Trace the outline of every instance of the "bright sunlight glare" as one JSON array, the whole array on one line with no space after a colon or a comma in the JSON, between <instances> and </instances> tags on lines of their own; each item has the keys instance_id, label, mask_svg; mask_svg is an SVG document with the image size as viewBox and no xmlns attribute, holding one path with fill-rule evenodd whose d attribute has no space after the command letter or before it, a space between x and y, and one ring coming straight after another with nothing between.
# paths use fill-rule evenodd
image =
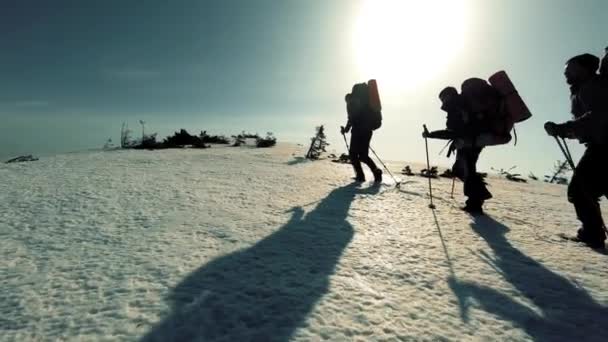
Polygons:
<instances>
[{"instance_id":1,"label":"bright sunlight glare","mask_svg":"<svg viewBox=\"0 0 608 342\"><path fill-rule=\"evenodd\" d=\"M375 78L381 83L384 92L401 93L433 78L453 60L462 51L465 40L466 28L467 0L364 0L355 25L353 40L354 51L359 73L363 80Z\"/></svg>"}]
</instances>

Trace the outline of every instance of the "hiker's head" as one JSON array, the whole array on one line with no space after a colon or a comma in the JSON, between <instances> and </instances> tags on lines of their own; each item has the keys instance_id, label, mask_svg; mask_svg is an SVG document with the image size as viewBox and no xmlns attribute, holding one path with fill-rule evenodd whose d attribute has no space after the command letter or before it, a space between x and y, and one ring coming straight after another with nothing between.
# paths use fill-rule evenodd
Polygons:
<instances>
[{"instance_id":1,"label":"hiker's head","mask_svg":"<svg viewBox=\"0 0 608 342\"><path fill-rule=\"evenodd\" d=\"M450 86L445 88L440 92L438 96L442 103L444 104L452 99L458 95L458 92L456 88Z\"/></svg>"},{"instance_id":2,"label":"hiker's head","mask_svg":"<svg viewBox=\"0 0 608 342\"><path fill-rule=\"evenodd\" d=\"M586 81L593 77L596 73L599 67L600 62L599 58L593 55L587 53L580 55L576 56L567 61L566 66L564 73L568 84L572 85L576 85Z\"/></svg>"},{"instance_id":3,"label":"hiker's head","mask_svg":"<svg viewBox=\"0 0 608 342\"><path fill-rule=\"evenodd\" d=\"M440 92L438 98L439 96L440 101L442 102L441 109L447 112L451 111L451 110L455 109L455 105L456 101L455 101L458 97L459 96L458 92L456 88L450 86L445 88Z\"/></svg>"}]
</instances>

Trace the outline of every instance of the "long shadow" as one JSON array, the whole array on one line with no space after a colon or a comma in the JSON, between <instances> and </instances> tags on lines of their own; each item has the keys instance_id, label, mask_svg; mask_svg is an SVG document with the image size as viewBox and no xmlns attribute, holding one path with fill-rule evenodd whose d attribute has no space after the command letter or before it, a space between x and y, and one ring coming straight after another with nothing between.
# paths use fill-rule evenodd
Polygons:
<instances>
[{"instance_id":1,"label":"long shadow","mask_svg":"<svg viewBox=\"0 0 608 342\"><path fill-rule=\"evenodd\" d=\"M517 289L519 293L534 305L533 309L515 300L510 296L495 289L470 282L463 282L451 278L449 283L460 302L467 302L469 298L474 298L484 310L513 323L522 329L535 341L608 341L608 308L599 304L582 288L552 271L511 245L505 236L509 228L487 216L476 218L471 226L488 244L493 250L495 257L484 254L483 260L489 264ZM466 313L461 313L465 321Z\"/></svg>"},{"instance_id":2,"label":"long shadow","mask_svg":"<svg viewBox=\"0 0 608 342\"><path fill-rule=\"evenodd\" d=\"M328 292L329 280L344 250L353 237L354 229L346 220L350 206L356 194L375 194L380 188L359 189L353 184L333 191L305 216L302 207L293 207L291 220L277 231L249 248L216 259L204 265L189 275L172 290L168 297L172 305L172 311L167 317L143 337L142 341L288 341L297 328L302 326L317 302Z\"/></svg>"},{"instance_id":3,"label":"long shadow","mask_svg":"<svg viewBox=\"0 0 608 342\"><path fill-rule=\"evenodd\" d=\"M309 161L307 158L303 157L294 157L294 159L287 162L286 164L292 166L290 165L295 165L305 163Z\"/></svg>"},{"instance_id":4,"label":"long shadow","mask_svg":"<svg viewBox=\"0 0 608 342\"><path fill-rule=\"evenodd\" d=\"M462 320L466 323L469 319L468 315L468 311L470 304L466 295L466 290L461 287L454 270L454 264L450 256L441 227L438 220L435 209L432 209L432 213L434 221L438 234L444 253L449 271L448 283L453 292L457 294L459 310L460 311Z\"/></svg>"}]
</instances>

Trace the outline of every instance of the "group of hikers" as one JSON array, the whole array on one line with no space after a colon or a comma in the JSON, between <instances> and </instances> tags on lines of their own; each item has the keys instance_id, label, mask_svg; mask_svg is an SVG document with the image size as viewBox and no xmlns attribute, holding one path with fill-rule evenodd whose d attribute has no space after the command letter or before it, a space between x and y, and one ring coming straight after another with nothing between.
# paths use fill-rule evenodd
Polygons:
<instances>
[{"instance_id":1,"label":"group of hikers","mask_svg":"<svg viewBox=\"0 0 608 342\"><path fill-rule=\"evenodd\" d=\"M477 172L476 164L484 147L506 144L512 140L511 131L517 137L514 125L531 117L530 112L506 74L500 71L487 80L472 78L463 82L460 94L455 87L447 87L440 91L441 109L447 113L446 129L429 132L425 127L422 135L424 139L440 139L449 141L448 157L455 152L456 160L452 168L452 174L464 183L464 195L468 198L462 210L472 215L483 215L483 203L493 197L483 179ZM564 74L571 91L570 95L572 120L562 123L547 122L544 127L548 135L557 139L577 139L587 147L574 172L568 190L568 200L573 204L582 226L572 240L582 242L593 248L605 248L606 232L598 201L601 196L608 196L608 178L603 173L604 161L608 159L608 46L602 60L591 54L577 55L567 61ZM375 182L381 182L383 173L369 156L368 152L373 132L381 126L382 115L376 82L372 79L367 83L354 84L352 91L345 98L348 116L347 124L341 128L341 135L351 132L349 154L355 173L355 181L362 182L366 179L360 162L367 164L372 172ZM570 159L568 150L566 157Z\"/></svg>"}]
</instances>

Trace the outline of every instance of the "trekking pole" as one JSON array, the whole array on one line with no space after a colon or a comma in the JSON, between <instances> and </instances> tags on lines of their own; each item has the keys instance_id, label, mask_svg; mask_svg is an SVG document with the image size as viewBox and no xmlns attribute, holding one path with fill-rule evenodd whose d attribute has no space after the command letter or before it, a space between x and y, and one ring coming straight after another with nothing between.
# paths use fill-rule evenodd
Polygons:
<instances>
[{"instance_id":1,"label":"trekking pole","mask_svg":"<svg viewBox=\"0 0 608 342\"><path fill-rule=\"evenodd\" d=\"M430 201L429 208L434 209L436 208L434 204L433 205L432 186L430 171L430 165L428 147L428 139L426 135L425 133L425 137L424 136L425 142L426 157L427 163L427 174L429 185L429 189ZM424 132L428 133L428 129L427 129L426 125L423 125Z\"/></svg>"},{"instance_id":2,"label":"trekking pole","mask_svg":"<svg viewBox=\"0 0 608 342\"><path fill-rule=\"evenodd\" d=\"M571 153L570 152L568 145L565 138L562 138L562 141L564 145L566 151L568 155L569 160L574 164Z\"/></svg>"},{"instance_id":3,"label":"trekking pole","mask_svg":"<svg viewBox=\"0 0 608 342\"><path fill-rule=\"evenodd\" d=\"M450 198L453 199L454 197L455 180L456 177L453 176L452 179L453 180L452 183L451 194Z\"/></svg>"},{"instance_id":4,"label":"trekking pole","mask_svg":"<svg viewBox=\"0 0 608 342\"><path fill-rule=\"evenodd\" d=\"M346 138L345 133L342 132L342 137L343 135L344 141L345 142L347 149L347 151L350 155L350 150L349 145ZM345 127L341 126L342 129L345 129L343 128Z\"/></svg>"},{"instance_id":5,"label":"trekking pole","mask_svg":"<svg viewBox=\"0 0 608 342\"><path fill-rule=\"evenodd\" d=\"M566 147L564 147L564 146L557 136L554 136L555 139L560 149L564 155L566 159L573 171L575 170L575 166L570 154L569 153L569 148L567 151L567 145L565 139L563 139L563 141Z\"/></svg>"},{"instance_id":6,"label":"trekking pole","mask_svg":"<svg viewBox=\"0 0 608 342\"><path fill-rule=\"evenodd\" d=\"M371 146L370 144L369 148L376 157L381 164L391 177L396 184L396 187L399 188L401 183L402 182L397 181L396 179L388 168L384 163L379 157Z\"/></svg>"}]
</instances>

